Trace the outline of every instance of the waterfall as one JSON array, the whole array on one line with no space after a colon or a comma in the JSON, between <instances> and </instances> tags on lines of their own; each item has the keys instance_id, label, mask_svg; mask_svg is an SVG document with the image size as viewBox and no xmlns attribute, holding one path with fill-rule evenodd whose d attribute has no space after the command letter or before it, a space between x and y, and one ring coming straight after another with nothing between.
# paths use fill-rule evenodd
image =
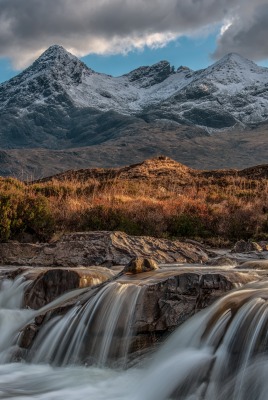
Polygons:
<instances>
[{"instance_id":1,"label":"waterfall","mask_svg":"<svg viewBox=\"0 0 268 400\"><path fill-rule=\"evenodd\" d=\"M6 279L0 281L0 353L0 363L2 363L9 359L15 348L12 346L16 344L16 339L19 335L19 330L32 318L33 312L30 310L22 309L24 291L29 283L30 282L25 281L23 277L19 277L14 281Z\"/></svg>"},{"instance_id":2,"label":"waterfall","mask_svg":"<svg viewBox=\"0 0 268 400\"><path fill-rule=\"evenodd\" d=\"M147 374L146 380L140 386L135 399L158 400L163 400L168 398L194 400L267 400L268 386L268 381L265 377L268 370L268 283L266 282L232 292L218 301L211 307L201 312L187 322L172 335L156 356Z\"/></svg>"},{"instance_id":3,"label":"waterfall","mask_svg":"<svg viewBox=\"0 0 268 400\"><path fill-rule=\"evenodd\" d=\"M30 361L36 363L49 363L57 365L81 364L88 365L106 366L116 362L122 366L126 364L128 352L134 332L132 324L135 311L141 292L144 288L134 284L122 284L114 282L106 285L98 291L96 295L88 300L83 306L79 304L74 307L63 317L56 317L48 322L41 330L36 340L29 356Z\"/></svg>"},{"instance_id":4,"label":"waterfall","mask_svg":"<svg viewBox=\"0 0 268 400\"><path fill-rule=\"evenodd\" d=\"M14 281L4 280L0 282L0 399L76 400L83 398L93 398L97 400L232 400L266 400L268 391L268 282L256 283L229 293L209 307L190 319L174 332L145 365L124 370L135 335L137 309L141 308L146 285L127 281L111 282L101 287L83 303L78 302L64 315L57 315L47 321L41 328L28 355L27 362L12 362L11 354L19 350L16 346L20 330L38 314L50 310L51 306L57 306L85 291L80 289L64 295L38 311L22 309L24 291L29 283L21 277Z\"/></svg>"}]
</instances>

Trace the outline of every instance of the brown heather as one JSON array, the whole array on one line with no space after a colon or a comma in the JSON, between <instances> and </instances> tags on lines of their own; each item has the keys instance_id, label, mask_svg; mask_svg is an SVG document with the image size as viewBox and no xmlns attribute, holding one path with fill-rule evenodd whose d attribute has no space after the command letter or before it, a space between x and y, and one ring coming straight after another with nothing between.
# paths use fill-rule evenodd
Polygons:
<instances>
[{"instance_id":1,"label":"brown heather","mask_svg":"<svg viewBox=\"0 0 268 400\"><path fill-rule=\"evenodd\" d=\"M160 237L201 239L215 245L224 245L239 239L268 239L268 166L264 165L243 170L227 170L205 171L193 170L165 157L161 156L136 165L115 169L92 169L71 171L38 181L25 183L11 178L0 179L0 240L14 239L23 240L30 237L34 240L48 240L65 232L96 230L120 230L133 235L150 235Z\"/></svg>"}]
</instances>

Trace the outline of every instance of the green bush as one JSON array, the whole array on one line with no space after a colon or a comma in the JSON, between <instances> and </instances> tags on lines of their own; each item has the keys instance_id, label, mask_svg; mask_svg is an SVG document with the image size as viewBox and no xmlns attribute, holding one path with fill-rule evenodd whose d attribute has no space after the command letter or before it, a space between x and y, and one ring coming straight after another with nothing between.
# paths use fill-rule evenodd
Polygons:
<instances>
[{"instance_id":1,"label":"green bush","mask_svg":"<svg viewBox=\"0 0 268 400\"><path fill-rule=\"evenodd\" d=\"M47 199L42 196L34 196L18 192L11 192L9 193L0 193L0 241L5 241L9 239L19 239L23 233L29 233L39 240L48 239L52 234L54 230L54 222Z\"/></svg>"},{"instance_id":2,"label":"green bush","mask_svg":"<svg viewBox=\"0 0 268 400\"><path fill-rule=\"evenodd\" d=\"M0 194L0 241L4 241L10 238L11 234L12 226L13 222L16 220L17 216L17 207L18 203L16 197L17 196L5 194Z\"/></svg>"},{"instance_id":3,"label":"green bush","mask_svg":"<svg viewBox=\"0 0 268 400\"><path fill-rule=\"evenodd\" d=\"M121 210L109 208L102 206L96 206L86 211L83 215L81 219L81 230L116 230L123 231L129 234L136 235L142 234L138 224Z\"/></svg>"},{"instance_id":4,"label":"green bush","mask_svg":"<svg viewBox=\"0 0 268 400\"><path fill-rule=\"evenodd\" d=\"M182 213L172 218L168 227L168 231L171 236L176 237L208 237L209 233L203 223L202 219L198 215L194 215L186 214Z\"/></svg>"}]
</instances>

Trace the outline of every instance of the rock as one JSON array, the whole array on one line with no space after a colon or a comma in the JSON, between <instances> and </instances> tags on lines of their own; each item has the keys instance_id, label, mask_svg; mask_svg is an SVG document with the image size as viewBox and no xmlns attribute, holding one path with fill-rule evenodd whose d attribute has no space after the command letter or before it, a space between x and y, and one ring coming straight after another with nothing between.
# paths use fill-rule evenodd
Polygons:
<instances>
[{"instance_id":1,"label":"rock","mask_svg":"<svg viewBox=\"0 0 268 400\"><path fill-rule=\"evenodd\" d=\"M134 333L129 349L129 353L142 352L160 342L171 332L195 313L211 304L217 299L236 287L260 279L260 273L253 271L242 272L233 270L216 270L212 271L204 266L199 268L169 268L159 269L144 273L136 274L122 274L115 282L128 288L130 295L123 298L127 303L136 284L141 291L136 301L133 318L131 324ZM72 307L80 303L81 307L99 293L98 288L88 289L87 293L75 298L71 305L70 301L65 309L61 304L58 308L53 307L46 312L46 316L42 315L36 321L34 328L24 329L25 337L22 342L25 348L31 348L35 335L31 332L40 329L39 325L53 317L63 315ZM118 320L121 329L117 329L119 336L115 333L113 340L116 355L116 346L120 346L121 337L120 332L124 331L124 319L128 308L127 304L122 307L124 311ZM101 331L94 329L84 336L88 340L92 340L92 335L97 334L100 341ZM118 290L114 295L117 301ZM85 343L85 349L90 344ZM114 301L111 296L109 301Z\"/></svg>"},{"instance_id":2,"label":"rock","mask_svg":"<svg viewBox=\"0 0 268 400\"><path fill-rule=\"evenodd\" d=\"M268 270L268 260L251 260L253 261L248 261L244 262L235 268L238 269L243 269L260 270Z\"/></svg>"},{"instance_id":3,"label":"rock","mask_svg":"<svg viewBox=\"0 0 268 400\"><path fill-rule=\"evenodd\" d=\"M32 342L33 342L38 331L38 328L36 324L33 323L28 325L27 326L22 332L19 339L19 346L22 348L29 348Z\"/></svg>"},{"instance_id":4,"label":"rock","mask_svg":"<svg viewBox=\"0 0 268 400\"><path fill-rule=\"evenodd\" d=\"M137 274L145 272L147 272L159 269L159 267L155 260L154 260L150 258L144 258L138 257L131 260L124 269L122 273L129 274Z\"/></svg>"},{"instance_id":5,"label":"rock","mask_svg":"<svg viewBox=\"0 0 268 400\"><path fill-rule=\"evenodd\" d=\"M256 242L250 241L246 242L245 240L241 240L237 242L232 250L232 252L237 253L244 253L256 251L258 252L262 252L263 250L261 246Z\"/></svg>"},{"instance_id":6,"label":"rock","mask_svg":"<svg viewBox=\"0 0 268 400\"><path fill-rule=\"evenodd\" d=\"M218 270L213 271L207 270L203 267L204 271L199 269L192 271L183 269L167 277L165 273L158 272L158 279L146 288L142 303L136 312L135 325L138 334L142 332L162 332L171 331L176 327L188 319L192 315L198 311L208 306L227 292L242 284L244 284L256 279L256 274L241 273L231 270L226 271Z\"/></svg>"},{"instance_id":7,"label":"rock","mask_svg":"<svg viewBox=\"0 0 268 400\"><path fill-rule=\"evenodd\" d=\"M226 271L220 270L208 271L205 266L200 269L193 272L182 269L172 276L167 277L161 270L156 271L160 281L151 282L146 289L143 296L142 301L137 304L133 326L135 334L132 341L130 352L137 353L145 349L149 349L161 343L175 329L199 311L207 307L231 290L250 282L262 279L255 271L237 274L238 271L230 270Z\"/></svg>"},{"instance_id":8,"label":"rock","mask_svg":"<svg viewBox=\"0 0 268 400\"><path fill-rule=\"evenodd\" d=\"M225 266L234 267L237 265L237 261L236 260L225 256L221 256L214 259L209 260L206 264L206 265L213 266Z\"/></svg>"},{"instance_id":9,"label":"rock","mask_svg":"<svg viewBox=\"0 0 268 400\"><path fill-rule=\"evenodd\" d=\"M30 271L26 274L26 278L34 280L27 288L24 297L24 305L32 309L38 309L49 303L65 293L75 289L97 285L115 276L114 272L105 268L79 268L74 269L52 269L37 273Z\"/></svg>"},{"instance_id":10,"label":"rock","mask_svg":"<svg viewBox=\"0 0 268 400\"><path fill-rule=\"evenodd\" d=\"M152 258L159 263L205 263L208 259L206 252L193 244L141 236L131 236L121 232L114 232L102 231L100 232L95 232L75 233L63 236L61 239L53 243L29 244L14 242L0 243L0 264L5 265L53 266L73 267L80 266L105 265L126 265L135 257Z\"/></svg>"},{"instance_id":11,"label":"rock","mask_svg":"<svg viewBox=\"0 0 268 400\"><path fill-rule=\"evenodd\" d=\"M266 241L260 241L258 244L260 245L263 251L268 251L268 242Z\"/></svg>"}]
</instances>

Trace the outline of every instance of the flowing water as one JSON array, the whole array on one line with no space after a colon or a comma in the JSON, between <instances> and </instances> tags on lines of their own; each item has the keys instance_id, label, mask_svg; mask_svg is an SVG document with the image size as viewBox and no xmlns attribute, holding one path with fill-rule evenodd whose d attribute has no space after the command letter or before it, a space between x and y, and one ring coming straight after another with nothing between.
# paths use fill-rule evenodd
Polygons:
<instances>
[{"instance_id":1,"label":"flowing water","mask_svg":"<svg viewBox=\"0 0 268 400\"><path fill-rule=\"evenodd\" d=\"M30 361L36 363L48 363L58 365L83 364L93 365L103 367L108 365L111 360L117 359L121 364L126 364L128 351L133 334L132 323L135 310L141 292L143 288L136 285L121 284L114 282L105 286L93 297L82 306L79 304L71 309L64 317L57 317L48 322L42 329L35 342L29 357Z\"/></svg>"},{"instance_id":2,"label":"flowing water","mask_svg":"<svg viewBox=\"0 0 268 400\"><path fill-rule=\"evenodd\" d=\"M23 293L28 283L22 277L14 281L5 280L0 283L0 399L20 399L73 400L77 399L142 400L166 400L170 399L193 400L266 400L268 396L268 283L258 283L232 292L192 318L177 330L144 366L127 369L115 367L109 362L115 357L123 362L119 366L124 366L133 333L133 320L136 308L142 303L143 287L138 285L110 283L104 286L84 304L76 304L65 316L53 318L41 328L26 362L13 362L21 329L39 313L48 309L50 305L38 311L29 310L21 308ZM77 291L52 302L56 305L78 293Z\"/></svg>"}]
</instances>

